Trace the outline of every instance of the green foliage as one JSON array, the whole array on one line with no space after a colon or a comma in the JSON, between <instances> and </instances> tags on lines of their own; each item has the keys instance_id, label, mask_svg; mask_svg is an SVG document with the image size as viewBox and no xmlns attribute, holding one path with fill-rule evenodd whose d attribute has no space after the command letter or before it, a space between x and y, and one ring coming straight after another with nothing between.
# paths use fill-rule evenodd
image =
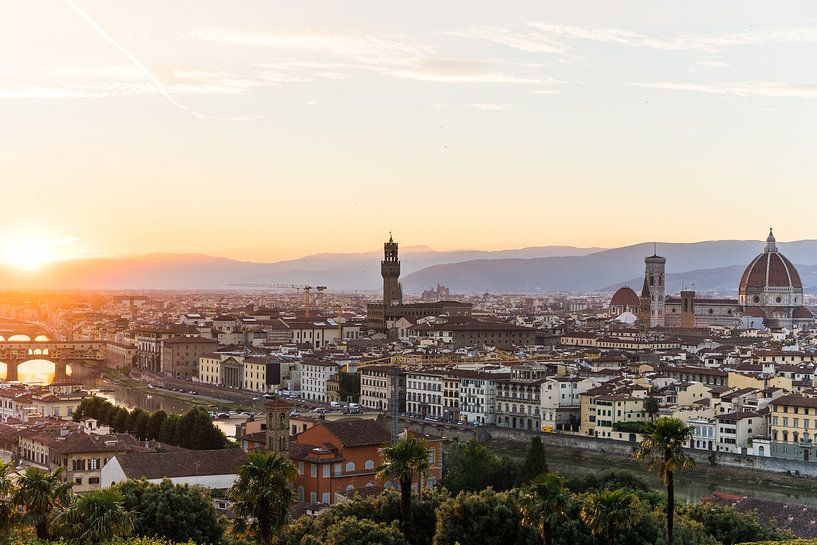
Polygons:
<instances>
[{"instance_id":1,"label":"green foliage","mask_svg":"<svg viewBox=\"0 0 817 545\"><path fill-rule=\"evenodd\" d=\"M644 409L646 413L650 416L651 420L659 413L660 407L658 399L650 395L645 400L644 405Z\"/></svg>"},{"instance_id":2,"label":"green foliage","mask_svg":"<svg viewBox=\"0 0 817 545\"><path fill-rule=\"evenodd\" d=\"M495 492L491 488L477 493L461 493L438 507L436 529L432 545L453 545L458 542L462 544L502 545L510 543L527 544L539 543L539 538L536 531L521 524L521 516L512 493L506 492Z\"/></svg>"},{"instance_id":3,"label":"green foliage","mask_svg":"<svg viewBox=\"0 0 817 545\"><path fill-rule=\"evenodd\" d=\"M72 483L62 482L64 468L60 467L52 473L33 467L29 467L18 477L12 497L13 504L25 510L21 521L35 527L37 538L42 539L49 539L50 535L49 530L50 520L60 509L70 504Z\"/></svg>"},{"instance_id":4,"label":"green foliage","mask_svg":"<svg viewBox=\"0 0 817 545\"><path fill-rule=\"evenodd\" d=\"M581 508L580 515L581 520L588 526L593 534L599 536L609 544L612 545L616 536L620 531L634 527L641 519L643 515L642 506L636 494L625 489L618 489L614 490L605 490L591 493L586 496Z\"/></svg>"},{"instance_id":5,"label":"green foliage","mask_svg":"<svg viewBox=\"0 0 817 545\"><path fill-rule=\"evenodd\" d=\"M640 421L627 421L623 422L617 422L613 424L613 430L616 431L628 433L643 433L645 426L649 423Z\"/></svg>"},{"instance_id":6,"label":"green foliage","mask_svg":"<svg viewBox=\"0 0 817 545\"><path fill-rule=\"evenodd\" d=\"M340 520L328 528L320 542L325 545L405 545L406 542L396 523L389 525L378 523L365 519L361 520L353 517L347 517Z\"/></svg>"},{"instance_id":7,"label":"green foliage","mask_svg":"<svg viewBox=\"0 0 817 545\"><path fill-rule=\"evenodd\" d=\"M383 463L377 474L378 478L382 480L395 479L400 485L401 505L400 520L402 533L407 539L411 539L411 504L412 484L415 477L427 477L430 469L428 444L423 440L411 436L400 440L393 444L384 446L378 450Z\"/></svg>"},{"instance_id":8,"label":"green foliage","mask_svg":"<svg viewBox=\"0 0 817 545\"><path fill-rule=\"evenodd\" d=\"M173 484L167 479L156 485L142 481L126 481L117 485L115 489L122 494L125 508L134 512L134 534L152 537L162 537L175 541L185 541L190 540L200 543L220 543L224 534L224 528L211 502L209 492L201 487Z\"/></svg>"},{"instance_id":9,"label":"green foliage","mask_svg":"<svg viewBox=\"0 0 817 545\"><path fill-rule=\"evenodd\" d=\"M525 460L520 470L518 479L520 483L524 483L529 482L536 478L540 474L548 472L545 450L541 437L537 435L532 438Z\"/></svg>"},{"instance_id":10,"label":"green foliage","mask_svg":"<svg viewBox=\"0 0 817 545\"><path fill-rule=\"evenodd\" d=\"M401 509L399 493L393 490L386 490L381 495L362 497L355 495L353 500L336 504L329 510L321 515L319 519L322 525L329 525L342 518L353 517L360 519L367 519L378 523L391 524L395 521L399 522ZM422 500L416 495L412 496L411 519L411 527L412 545L431 545L436 522L436 509L450 497L444 492L427 491L423 493Z\"/></svg>"},{"instance_id":11,"label":"green foliage","mask_svg":"<svg viewBox=\"0 0 817 545\"><path fill-rule=\"evenodd\" d=\"M566 486L574 492L579 493L587 492L593 490L625 488L635 491L650 491L651 487L644 479L629 471L618 469L610 469L597 473L592 473L580 478L576 478L566 481Z\"/></svg>"},{"instance_id":12,"label":"green foliage","mask_svg":"<svg viewBox=\"0 0 817 545\"><path fill-rule=\"evenodd\" d=\"M339 399L343 402L348 402L351 398L351 401L356 403L359 402L360 392L360 373L354 373L340 372L337 376L339 383Z\"/></svg>"},{"instance_id":13,"label":"green foliage","mask_svg":"<svg viewBox=\"0 0 817 545\"><path fill-rule=\"evenodd\" d=\"M53 520L55 534L82 542L99 543L111 540L116 537L121 537L129 535L133 527L132 515L124 507L122 494L118 490L104 489L87 492L75 498L68 508L58 513Z\"/></svg>"},{"instance_id":14,"label":"green foliage","mask_svg":"<svg viewBox=\"0 0 817 545\"><path fill-rule=\"evenodd\" d=\"M234 502L233 509L238 518L236 522L235 529L238 534L248 533L256 537L262 545L270 545L273 533L282 530L288 521L294 497L292 482L298 474L288 458L274 452L257 452L249 455L240 466L237 479L228 492L229 498Z\"/></svg>"},{"instance_id":15,"label":"green foliage","mask_svg":"<svg viewBox=\"0 0 817 545\"><path fill-rule=\"evenodd\" d=\"M702 524L705 531L723 545L731 545L752 540L782 540L792 537L789 533L778 529L762 522L755 512L743 513L729 507L710 504L700 504L696 505L685 505L679 509L679 514Z\"/></svg>"},{"instance_id":16,"label":"green foliage","mask_svg":"<svg viewBox=\"0 0 817 545\"><path fill-rule=\"evenodd\" d=\"M555 529L566 516L572 500L564 486L564 480L560 475L553 473L544 473L535 478L529 485L522 489L519 506L522 517L522 523L537 529L540 534L545 545L551 545Z\"/></svg>"},{"instance_id":17,"label":"green foliage","mask_svg":"<svg viewBox=\"0 0 817 545\"><path fill-rule=\"evenodd\" d=\"M131 411L114 405L103 398L92 396L83 399L74 414L74 420L78 421L85 417L96 418L100 424L111 426L115 432L130 432L138 438L156 440L169 444L197 450L226 448L229 444L227 438L212 422L204 408L196 406L181 416L168 414L161 410L151 414L140 408L136 408Z\"/></svg>"},{"instance_id":18,"label":"green foliage","mask_svg":"<svg viewBox=\"0 0 817 545\"><path fill-rule=\"evenodd\" d=\"M509 490L519 483L520 467L518 463L507 458L500 459L488 447L473 440L466 442L454 442L447 449L444 456L445 463L442 485L454 494L463 491L479 491L491 487L499 491Z\"/></svg>"}]
</instances>

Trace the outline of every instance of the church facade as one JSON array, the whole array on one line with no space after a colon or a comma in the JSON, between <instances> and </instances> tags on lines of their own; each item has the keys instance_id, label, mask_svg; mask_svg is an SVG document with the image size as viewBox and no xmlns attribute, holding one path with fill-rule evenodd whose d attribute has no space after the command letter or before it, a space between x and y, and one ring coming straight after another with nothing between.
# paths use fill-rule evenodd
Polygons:
<instances>
[{"instance_id":1,"label":"church facade","mask_svg":"<svg viewBox=\"0 0 817 545\"><path fill-rule=\"evenodd\" d=\"M693 290L684 290L677 296L665 296L665 272L666 258L655 255L645 258L645 274L638 313L642 328L704 328L718 326L730 328L809 329L814 326L814 316L803 304L803 287L799 274L793 264L779 252L771 228L763 251L749 263L740 279L737 299L700 297ZM621 308L624 300L633 301L629 293L621 293L623 288L611 299L610 308L614 311Z\"/></svg>"}]
</instances>

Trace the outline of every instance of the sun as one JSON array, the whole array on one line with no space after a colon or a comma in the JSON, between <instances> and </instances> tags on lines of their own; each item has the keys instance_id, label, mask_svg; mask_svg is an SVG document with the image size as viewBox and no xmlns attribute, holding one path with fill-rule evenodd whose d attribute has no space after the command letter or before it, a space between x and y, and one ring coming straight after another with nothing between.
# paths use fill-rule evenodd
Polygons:
<instances>
[{"instance_id":1,"label":"sun","mask_svg":"<svg viewBox=\"0 0 817 545\"><path fill-rule=\"evenodd\" d=\"M6 245L0 251L0 259L5 263L21 270L28 271L36 270L54 261L55 257L53 250L46 240L31 237L27 237L8 241Z\"/></svg>"}]
</instances>

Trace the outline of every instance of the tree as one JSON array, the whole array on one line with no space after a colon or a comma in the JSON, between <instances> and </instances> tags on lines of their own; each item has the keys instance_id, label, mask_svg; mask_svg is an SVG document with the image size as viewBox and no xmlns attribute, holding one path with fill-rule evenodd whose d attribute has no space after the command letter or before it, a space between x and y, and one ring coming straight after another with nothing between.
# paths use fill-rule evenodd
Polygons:
<instances>
[{"instance_id":1,"label":"tree","mask_svg":"<svg viewBox=\"0 0 817 545\"><path fill-rule=\"evenodd\" d=\"M11 499L15 505L24 508L23 521L34 526L38 539L47 540L49 536L49 522L54 512L70 503L70 492L73 484L62 482L62 476L64 468L60 467L52 473L33 467L28 467L17 479L16 489Z\"/></svg>"},{"instance_id":2,"label":"tree","mask_svg":"<svg viewBox=\"0 0 817 545\"><path fill-rule=\"evenodd\" d=\"M68 508L56 514L52 522L59 535L82 542L99 543L105 542L117 537L127 536L133 528L133 521L131 513L125 509L122 495L119 491L111 489L103 489L84 493L71 503Z\"/></svg>"},{"instance_id":3,"label":"tree","mask_svg":"<svg viewBox=\"0 0 817 545\"><path fill-rule=\"evenodd\" d=\"M347 517L341 519L327 528L320 542L324 545L405 545L406 541L397 526L374 522L370 520Z\"/></svg>"},{"instance_id":4,"label":"tree","mask_svg":"<svg viewBox=\"0 0 817 545\"><path fill-rule=\"evenodd\" d=\"M605 490L589 494L583 503L580 513L581 520L589 527L594 535L602 537L608 545L612 545L617 532L634 527L642 517L642 510L640 502L636 494L624 489L615 490Z\"/></svg>"},{"instance_id":5,"label":"tree","mask_svg":"<svg viewBox=\"0 0 817 545\"><path fill-rule=\"evenodd\" d=\"M429 451L426 441L410 436L396 442L395 444L382 447L379 451L383 463L377 474L381 480L395 479L399 482L401 497L401 529L407 541L411 541L411 492L414 476L427 476L429 471Z\"/></svg>"},{"instance_id":6,"label":"tree","mask_svg":"<svg viewBox=\"0 0 817 545\"><path fill-rule=\"evenodd\" d=\"M521 483L529 482L539 475L548 471L543 441L540 436L534 436L531 441L526 457L525 461L521 468L519 478Z\"/></svg>"},{"instance_id":7,"label":"tree","mask_svg":"<svg viewBox=\"0 0 817 545\"><path fill-rule=\"evenodd\" d=\"M247 530L255 535L263 545L270 545L273 532L285 526L294 497L292 482L297 476L296 470L287 458L275 452L256 452L249 455L240 466L237 479L228 491L228 496L234 503L234 512L239 517L236 521L236 529L240 532Z\"/></svg>"},{"instance_id":8,"label":"tree","mask_svg":"<svg viewBox=\"0 0 817 545\"><path fill-rule=\"evenodd\" d=\"M520 509L522 516L522 523L538 529L544 545L551 545L553 541L553 530L566 515L570 501L568 492L564 487L564 481L560 475L553 473L543 473L538 476L526 487L522 489L520 501Z\"/></svg>"},{"instance_id":9,"label":"tree","mask_svg":"<svg viewBox=\"0 0 817 545\"><path fill-rule=\"evenodd\" d=\"M175 542L183 542L189 540L199 543L220 543L224 534L224 529L212 503L208 491L198 486L174 485L170 480L164 480L158 484L151 484L144 480L129 480L116 485L115 489L123 495L125 508L134 513L134 534L146 536L163 537Z\"/></svg>"},{"instance_id":10,"label":"tree","mask_svg":"<svg viewBox=\"0 0 817 545\"><path fill-rule=\"evenodd\" d=\"M157 410L150 415L147 428L147 438L153 440L159 440L163 425L168 416L164 410Z\"/></svg>"},{"instance_id":11,"label":"tree","mask_svg":"<svg viewBox=\"0 0 817 545\"><path fill-rule=\"evenodd\" d=\"M731 507L723 506L710 503L685 505L679 509L679 515L698 522L702 524L705 532L724 545L732 545L738 543L760 541L778 541L792 538L791 534L761 521L756 512L742 513Z\"/></svg>"},{"instance_id":12,"label":"tree","mask_svg":"<svg viewBox=\"0 0 817 545\"><path fill-rule=\"evenodd\" d=\"M654 422L656 416L659 412L660 408L659 404L658 399L650 395L644 400L644 409L650 418L651 422Z\"/></svg>"},{"instance_id":13,"label":"tree","mask_svg":"<svg viewBox=\"0 0 817 545\"><path fill-rule=\"evenodd\" d=\"M4 542L4 539L7 538L14 526L17 518L17 514L12 499L12 495L14 488L10 473L9 465L4 462L0 461L0 542Z\"/></svg>"},{"instance_id":14,"label":"tree","mask_svg":"<svg viewBox=\"0 0 817 545\"><path fill-rule=\"evenodd\" d=\"M165 443L173 445L177 445L177 431L179 420L178 415L173 414L168 416L163 420L161 430L158 437L159 441Z\"/></svg>"},{"instance_id":15,"label":"tree","mask_svg":"<svg viewBox=\"0 0 817 545\"><path fill-rule=\"evenodd\" d=\"M127 428L137 439L147 439L147 430L150 417L148 412L141 408L137 407L130 412L128 420Z\"/></svg>"},{"instance_id":16,"label":"tree","mask_svg":"<svg viewBox=\"0 0 817 545\"><path fill-rule=\"evenodd\" d=\"M462 492L455 497L441 504L437 511L437 518L433 545L453 545L458 542L462 544L498 545L515 544L526 545L541 542L534 529L522 524L520 514L511 492L496 492L490 488L477 493Z\"/></svg>"},{"instance_id":17,"label":"tree","mask_svg":"<svg viewBox=\"0 0 817 545\"><path fill-rule=\"evenodd\" d=\"M360 394L360 375L356 373L339 372L337 376L339 384L339 397L340 401L345 402L349 401L358 402Z\"/></svg>"},{"instance_id":18,"label":"tree","mask_svg":"<svg viewBox=\"0 0 817 545\"><path fill-rule=\"evenodd\" d=\"M674 472L692 467L693 461L682 452L689 439L692 429L679 419L667 417L663 417L648 425L644 431L643 440L634 452L635 458L646 462L649 469L657 472L665 484L667 498L666 507L667 529L667 545L674 545L673 524L674 520Z\"/></svg>"},{"instance_id":19,"label":"tree","mask_svg":"<svg viewBox=\"0 0 817 545\"><path fill-rule=\"evenodd\" d=\"M130 431L128 428L130 417L130 413L125 407L117 407L113 413L110 424L116 432L123 433Z\"/></svg>"}]
</instances>

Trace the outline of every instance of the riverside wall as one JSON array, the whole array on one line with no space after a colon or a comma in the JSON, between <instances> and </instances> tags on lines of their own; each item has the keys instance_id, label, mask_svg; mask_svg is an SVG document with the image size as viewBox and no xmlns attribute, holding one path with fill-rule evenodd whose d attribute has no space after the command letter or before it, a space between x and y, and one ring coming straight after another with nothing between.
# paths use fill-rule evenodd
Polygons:
<instances>
[{"instance_id":1,"label":"riverside wall","mask_svg":"<svg viewBox=\"0 0 817 545\"><path fill-rule=\"evenodd\" d=\"M451 427L432 422L406 420L403 425L414 431L436 436L441 436L447 440L467 441L473 439L483 443L492 439L528 444L533 436L541 437L546 448L549 445L565 448L583 449L630 457L637 443L565 433L546 433L487 426L472 428ZM786 473L817 478L817 461L808 462L778 458L762 457L687 449L686 453L694 459L697 464L711 464L732 467L779 473Z\"/></svg>"}]
</instances>

